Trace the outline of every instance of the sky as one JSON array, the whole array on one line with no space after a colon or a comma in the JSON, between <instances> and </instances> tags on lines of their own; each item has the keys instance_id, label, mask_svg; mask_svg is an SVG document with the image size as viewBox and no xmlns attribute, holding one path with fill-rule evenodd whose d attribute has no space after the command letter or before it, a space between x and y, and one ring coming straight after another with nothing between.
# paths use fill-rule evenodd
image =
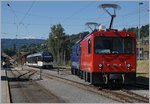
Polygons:
<instances>
[{"instance_id":1,"label":"sky","mask_svg":"<svg viewBox=\"0 0 150 104\"><path fill-rule=\"evenodd\" d=\"M140 26L144 25L149 24L149 4L148 0L142 1L140 1L144 3L141 5L139 5L139 1L104 1L83 1L16 1L13 0L9 1L1 1L1 38L9 38L13 39L15 38L19 39L23 38L32 39L30 38L43 39L47 39L52 26L57 24L61 24L63 27L65 31L64 32L68 35L77 34L84 31L90 31L90 29L86 26L85 25L86 22L94 22L99 23L105 25L107 29L109 26L110 21L110 17L103 9L98 7L99 5L104 4L116 4L120 6L121 8L120 10L116 10L116 15L117 15L114 21L113 27L116 29L120 30L124 28L137 27L139 26L139 7L140 9ZM112 10L109 11L112 12Z\"/></svg>"}]
</instances>

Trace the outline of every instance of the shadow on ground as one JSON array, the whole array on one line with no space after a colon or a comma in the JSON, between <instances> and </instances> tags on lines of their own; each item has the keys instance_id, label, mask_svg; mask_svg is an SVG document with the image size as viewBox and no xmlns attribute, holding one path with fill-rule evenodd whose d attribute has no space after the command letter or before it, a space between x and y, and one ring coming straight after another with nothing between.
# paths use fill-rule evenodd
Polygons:
<instances>
[{"instance_id":1,"label":"shadow on ground","mask_svg":"<svg viewBox=\"0 0 150 104\"><path fill-rule=\"evenodd\" d=\"M136 81L144 84L149 85L149 78L144 77L140 76L138 76L136 80L138 80Z\"/></svg>"}]
</instances>

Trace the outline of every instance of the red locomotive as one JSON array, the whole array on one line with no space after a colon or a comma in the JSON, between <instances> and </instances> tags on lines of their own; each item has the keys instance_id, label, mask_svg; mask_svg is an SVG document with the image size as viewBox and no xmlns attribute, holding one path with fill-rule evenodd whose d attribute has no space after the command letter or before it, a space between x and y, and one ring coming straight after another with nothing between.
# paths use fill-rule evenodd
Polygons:
<instances>
[{"instance_id":1,"label":"red locomotive","mask_svg":"<svg viewBox=\"0 0 150 104\"><path fill-rule=\"evenodd\" d=\"M92 33L88 35L82 40L80 42L80 49L79 69L72 69L72 72L77 72L72 74L78 74L80 77L93 84L106 84L113 83L130 84L134 84L136 80L136 34L129 32L118 31L114 29L112 29L112 26L113 20L116 15L115 14L110 16L112 17L109 29L107 30L104 29L104 26L100 27L99 30L95 31ZM103 4L100 6L104 9L106 9L106 7L111 7L115 10L118 6L114 4ZM92 24L96 25L96 22Z\"/></svg>"},{"instance_id":2,"label":"red locomotive","mask_svg":"<svg viewBox=\"0 0 150 104\"><path fill-rule=\"evenodd\" d=\"M96 32L93 32L95 33L89 35L83 40L80 43L81 50L80 51L80 64L81 76L82 76L88 81L94 84L104 83L106 84L110 81L119 81L122 83L131 83L135 82L136 78L136 41L135 43L136 35L133 33L129 32L125 32L109 31L108 32L104 31L100 31Z\"/></svg>"}]
</instances>

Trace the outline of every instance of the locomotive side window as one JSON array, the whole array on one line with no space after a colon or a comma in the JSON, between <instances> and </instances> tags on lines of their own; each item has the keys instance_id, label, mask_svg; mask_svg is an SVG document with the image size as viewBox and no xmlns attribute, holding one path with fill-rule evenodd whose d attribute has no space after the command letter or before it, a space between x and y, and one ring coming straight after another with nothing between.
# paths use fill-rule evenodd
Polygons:
<instances>
[{"instance_id":1,"label":"locomotive side window","mask_svg":"<svg viewBox=\"0 0 150 104\"><path fill-rule=\"evenodd\" d=\"M42 60L41 57L41 56L37 56L39 62L40 61Z\"/></svg>"},{"instance_id":2,"label":"locomotive side window","mask_svg":"<svg viewBox=\"0 0 150 104\"><path fill-rule=\"evenodd\" d=\"M82 55L81 44L79 48L80 54L81 55Z\"/></svg>"},{"instance_id":3,"label":"locomotive side window","mask_svg":"<svg viewBox=\"0 0 150 104\"><path fill-rule=\"evenodd\" d=\"M91 44L91 39L89 39L88 42L88 53L89 55L92 51L92 46L91 48L92 42Z\"/></svg>"}]
</instances>

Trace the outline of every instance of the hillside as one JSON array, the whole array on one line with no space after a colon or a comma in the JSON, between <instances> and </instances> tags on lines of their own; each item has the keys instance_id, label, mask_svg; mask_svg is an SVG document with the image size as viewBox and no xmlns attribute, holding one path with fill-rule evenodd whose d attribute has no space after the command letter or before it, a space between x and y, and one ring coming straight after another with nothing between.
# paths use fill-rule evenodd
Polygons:
<instances>
[{"instance_id":1,"label":"hillside","mask_svg":"<svg viewBox=\"0 0 150 104\"><path fill-rule=\"evenodd\" d=\"M140 29L141 37L149 37L149 24L146 25L142 26L141 27ZM138 35L138 27L130 27L132 28L130 28L125 29L124 27L123 31L126 31L133 32Z\"/></svg>"},{"instance_id":2,"label":"hillside","mask_svg":"<svg viewBox=\"0 0 150 104\"><path fill-rule=\"evenodd\" d=\"M16 47L17 49L24 45L27 45L28 46L32 44L39 44L44 42L46 40L42 39L1 39L1 46L2 50L5 49L9 48L13 48L14 44L16 44Z\"/></svg>"}]
</instances>

